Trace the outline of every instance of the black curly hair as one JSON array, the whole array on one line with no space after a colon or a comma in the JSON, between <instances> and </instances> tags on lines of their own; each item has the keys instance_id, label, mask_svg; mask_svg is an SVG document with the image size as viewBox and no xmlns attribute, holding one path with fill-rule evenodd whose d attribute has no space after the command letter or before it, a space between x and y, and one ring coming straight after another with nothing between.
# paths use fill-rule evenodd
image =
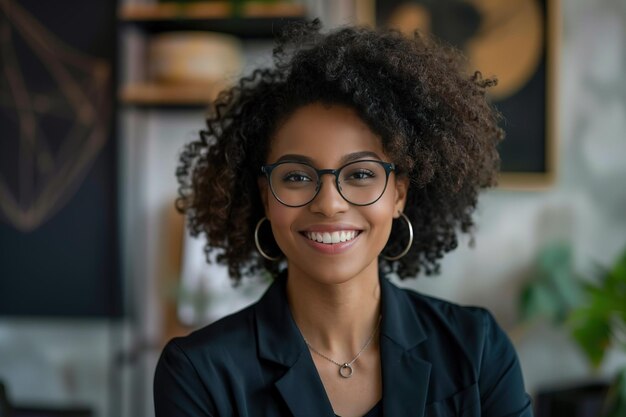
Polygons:
<instances>
[{"instance_id":1,"label":"black curly hair","mask_svg":"<svg viewBox=\"0 0 626 417\"><path fill-rule=\"evenodd\" d=\"M398 175L408 175L410 183L404 212L413 224L415 240L408 254L397 261L378 260L384 273L395 272L402 278L439 272L439 260L458 245L458 232L471 233L474 225L472 216L480 189L494 185L499 165L497 145L504 135L498 124L501 116L489 103L484 92L495 83L495 79L483 79L480 72L466 73L467 64L460 52L416 32L410 38L393 29L375 29L358 26L341 27L324 35L319 19L288 25L277 38L273 52L274 68L258 68L227 91L222 91L209 110L206 121L207 128L201 131L198 139L187 144L181 154L176 174L179 182L178 211L187 215L190 232L194 237L204 231L207 238L205 253L208 261L213 250L218 249L217 262L227 265L235 285L243 276L256 274L262 268L275 275L280 265L263 259L255 249L253 235L256 224L264 215L257 179L268 152L269 143L278 127L298 108L314 102L343 105L352 108L382 141L384 151L398 167ZM399 253L406 244L405 237L394 227L384 253Z\"/></svg>"}]
</instances>

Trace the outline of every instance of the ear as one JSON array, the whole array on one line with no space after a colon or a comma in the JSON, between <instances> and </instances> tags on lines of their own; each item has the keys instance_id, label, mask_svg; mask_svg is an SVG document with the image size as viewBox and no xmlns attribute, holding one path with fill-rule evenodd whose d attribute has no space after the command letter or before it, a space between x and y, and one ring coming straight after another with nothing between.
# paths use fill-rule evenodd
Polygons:
<instances>
[{"instance_id":1,"label":"ear","mask_svg":"<svg viewBox=\"0 0 626 417\"><path fill-rule=\"evenodd\" d=\"M268 195L269 189L267 181L267 178L263 177L259 177L257 182L258 184L260 195L262 202L264 210L265 215L267 218L269 213L268 206Z\"/></svg>"},{"instance_id":2,"label":"ear","mask_svg":"<svg viewBox=\"0 0 626 417\"><path fill-rule=\"evenodd\" d=\"M394 213L394 218L398 218L400 212L403 212L405 207L409 185L410 181L408 176L403 175L395 178L395 190Z\"/></svg>"}]
</instances>

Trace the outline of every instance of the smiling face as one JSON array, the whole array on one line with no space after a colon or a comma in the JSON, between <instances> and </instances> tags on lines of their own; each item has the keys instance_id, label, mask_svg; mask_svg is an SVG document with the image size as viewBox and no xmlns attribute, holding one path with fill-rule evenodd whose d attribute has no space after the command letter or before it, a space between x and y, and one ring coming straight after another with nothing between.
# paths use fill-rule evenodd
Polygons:
<instances>
[{"instance_id":1,"label":"smiling face","mask_svg":"<svg viewBox=\"0 0 626 417\"><path fill-rule=\"evenodd\" d=\"M300 207L287 207L274 197L265 178L258 180L266 215L270 221L274 237L287 259L290 273L308 277L317 281L327 283L343 283L368 270L378 270L377 258L388 240L393 219L404 207L408 183L407 179L398 179L392 171L384 193L375 203L365 206L357 206L346 201L337 190L334 175L322 175L320 191L311 202ZM380 138L374 134L352 109L339 105L325 107L321 104L315 103L300 108L279 128L272 140L266 163L271 164L287 159L308 161L315 169L336 169L354 160L376 160L393 163L384 152ZM349 173L351 180L360 180L359 171ZM341 181L348 181L346 173L342 172ZM302 181L307 177L296 177L296 181ZM345 195L348 186L343 187Z\"/></svg>"}]
</instances>

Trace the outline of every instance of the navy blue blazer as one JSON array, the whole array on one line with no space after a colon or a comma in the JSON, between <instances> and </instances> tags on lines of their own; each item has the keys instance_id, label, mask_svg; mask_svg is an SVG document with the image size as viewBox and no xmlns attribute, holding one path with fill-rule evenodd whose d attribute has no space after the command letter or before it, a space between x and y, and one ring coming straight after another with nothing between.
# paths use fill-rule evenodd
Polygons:
<instances>
[{"instance_id":1,"label":"navy blue blazer","mask_svg":"<svg viewBox=\"0 0 626 417\"><path fill-rule=\"evenodd\" d=\"M154 394L156 417L231 417L277 417L281 416L310 417L334 416L333 410L309 351L291 315L286 296L286 273L275 280L257 303L186 336L172 339L164 348L155 371ZM464 307L398 287L385 278L381 278L381 302L382 320L380 334L382 377L383 415L391 417L479 417L532 417L531 401L525 390L517 355L510 341L487 310L479 307Z\"/></svg>"}]
</instances>

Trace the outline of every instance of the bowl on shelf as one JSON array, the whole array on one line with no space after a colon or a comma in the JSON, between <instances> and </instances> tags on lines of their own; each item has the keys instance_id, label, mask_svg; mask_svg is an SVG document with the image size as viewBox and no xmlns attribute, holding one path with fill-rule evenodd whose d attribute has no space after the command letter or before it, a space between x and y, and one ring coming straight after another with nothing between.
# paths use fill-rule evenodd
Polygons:
<instances>
[{"instance_id":1,"label":"bowl on shelf","mask_svg":"<svg viewBox=\"0 0 626 417\"><path fill-rule=\"evenodd\" d=\"M241 43L238 38L226 34L211 32L182 32L168 32L155 35L151 38L148 51L148 69L150 81L154 83L166 84L207 85L217 83L222 83L226 80L236 76L241 72L244 62Z\"/></svg>"}]
</instances>

